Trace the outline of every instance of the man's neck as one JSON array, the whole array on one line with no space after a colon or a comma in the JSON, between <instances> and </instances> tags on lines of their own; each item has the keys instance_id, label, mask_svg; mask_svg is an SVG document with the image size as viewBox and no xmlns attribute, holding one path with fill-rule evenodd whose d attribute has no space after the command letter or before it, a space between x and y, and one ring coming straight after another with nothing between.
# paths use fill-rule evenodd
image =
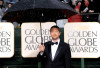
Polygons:
<instances>
[{"instance_id":1,"label":"man's neck","mask_svg":"<svg viewBox=\"0 0 100 68\"><path fill-rule=\"evenodd\" d=\"M59 38L57 39L52 39L53 42L58 42Z\"/></svg>"}]
</instances>

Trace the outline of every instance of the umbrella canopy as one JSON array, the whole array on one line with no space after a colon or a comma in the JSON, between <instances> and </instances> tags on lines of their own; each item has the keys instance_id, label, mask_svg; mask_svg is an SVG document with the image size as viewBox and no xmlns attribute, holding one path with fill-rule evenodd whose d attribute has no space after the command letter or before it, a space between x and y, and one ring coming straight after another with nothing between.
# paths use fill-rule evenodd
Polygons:
<instances>
[{"instance_id":1,"label":"umbrella canopy","mask_svg":"<svg viewBox=\"0 0 100 68\"><path fill-rule=\"evenodd\" d=\"M43 22L48 21L54 21L58 19L62 19L67 18L77 13L76 12L72 7L71 7L67 4L62 3L61 1L55 0L22 0L20 1L15 4L10 8L9 8L5 14L4 15L2 19L5 20L10 21L14 22L13 21L22 22L26 22L41 21Z\"/></svg>"},{"instance_id":2,"label":"umbrella canopy","mask_svg":"<svg viewBox=\"0 0 100 68\"><path fill-rule=\"evenodd\" d=\"M40 22L41 36L41 45L43 42L42 33L41 22L54 21L56 21L58 19L62 19L67 18L75 14L76 14L75 10L72 8L67 4L65 4L57 0L22 0L20 1L15 4L10 8L9 8L5 14L4 13L3 20L7 20L8 21L13 22L15 21L20 23L21 21L21 23L24 22Z\"/></svg>"}]
</instances>

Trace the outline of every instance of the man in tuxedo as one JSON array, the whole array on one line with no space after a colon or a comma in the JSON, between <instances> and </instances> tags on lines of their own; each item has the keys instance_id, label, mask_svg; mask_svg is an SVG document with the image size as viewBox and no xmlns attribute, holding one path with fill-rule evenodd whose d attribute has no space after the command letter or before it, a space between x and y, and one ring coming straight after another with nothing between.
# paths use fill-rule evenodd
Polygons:
<instances>
[{"instance_id":1,"label":"man in tuxedo","mask_svg":"<svg viewBox=\"0 0 100 68\"><path fill-rule=\"evenodd\" d=\"M70 64L71 54L69 44L66 43L61 40L60 39L59 37L61 33L59 27L57 26L52 26L50 30L50 32L52 39L51 41L44 43L46 44L40 45L39 51L40 49L40 51L37 57L38 57L38 60L42 61L43 67L44 68L70 68Z\"/></svg>"}]
</instances>

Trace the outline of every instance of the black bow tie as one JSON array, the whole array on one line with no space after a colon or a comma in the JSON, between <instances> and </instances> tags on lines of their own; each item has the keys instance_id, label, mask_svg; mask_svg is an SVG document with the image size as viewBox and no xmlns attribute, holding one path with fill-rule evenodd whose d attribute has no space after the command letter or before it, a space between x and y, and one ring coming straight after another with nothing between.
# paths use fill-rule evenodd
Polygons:
<instances>
[{"instance_id":1,"label":"black bow tie","mask_svg":"<svg viewBox=\"0 0 100 68\"><path fill-rule=\"evenodd\" d=\"M53 43L55 42L51 42L51 45L57 44L56 45L58 44L58 42Z\"/></svg>"}]
</instances>

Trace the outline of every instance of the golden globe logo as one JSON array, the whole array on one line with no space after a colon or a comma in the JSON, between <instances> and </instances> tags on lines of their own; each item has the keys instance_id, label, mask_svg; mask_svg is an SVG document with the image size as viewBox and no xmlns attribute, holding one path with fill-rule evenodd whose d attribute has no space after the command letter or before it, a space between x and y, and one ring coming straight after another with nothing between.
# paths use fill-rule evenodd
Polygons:
<instances>
[{"instance_id":1,"label":"golden globe logo","mask_svg":"<svg viewBox=\"0 0 100 68\"><path fill-rule=\"evenodd\" d=\"M13 56L14 54L14 28L13 24L9 23L0 23L0 58L9 58Z\"/></svg>"},{"instance_id":2,"label":"golden globe logo","mask_svg":"<svg viewBox=\"0 0 100 68\"><path fill-rule=\"evenodd\" d=\"M70 48L72 53L72 58L98 58L99 56L99 55L100 49L99 51L100 45L99 47L100 41L99 43L100 39L100 24L95 22L93 23L86 22L88 23L84 22L80 22L82 23L69 23L65 25L64 30L65 36L64 34L65 42L66 42L70 44Z\"/></svg>"},{"instance_id":3,"label":"golden globe logo","mask_svg":"<svg viewBox=\"0 0 100 68\"><path fill-rule=\"evenodd\" d=\"M39 46L41 43L41 35L40 31L41 33L40 28L40 23L38 22L34 22L30 23L23 23L21 27L22 28L21 31L21 37L22 35L21 42L22 40L21 51L22 57L27 58L31 58L29 57L33 58L38 56L37 55L39 52ZM51 26L56 25L54 22L45 22L47 23L43 23L41 24L42 28L42 34L43 42L46 42L50 40L51 38L50 34L50 30Z\"/></svg>"}]
</instances>

